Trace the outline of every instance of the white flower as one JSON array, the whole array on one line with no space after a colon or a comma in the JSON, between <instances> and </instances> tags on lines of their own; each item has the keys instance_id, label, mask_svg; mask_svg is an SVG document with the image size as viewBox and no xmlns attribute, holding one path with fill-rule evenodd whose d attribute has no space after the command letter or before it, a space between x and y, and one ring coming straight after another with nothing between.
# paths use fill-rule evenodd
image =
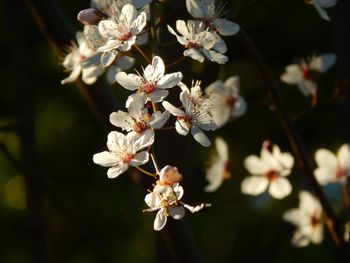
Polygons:
<instances>
[{"instance_id":1,"label":"white flower","mask_svg":"<svg viewBox=\"0 0 350 263\"><path fill-rule=\"evenodd\" d=\"M114 178L118 176L124 172L128 169L129 165L136 167L145 164L149 159L149 153L146 151L139 151L144 149L153 144L154 140L153 131L152 133L150 129L141 135L136 137L134 133L130 133L126 135L115 131L110 132L108 135L107 146L109 151L105 151L94 155L93 158L94 163L98 164L105 167L109 167L107 174L109 178Z\"/></svg>"},{"instance_id":2,"label":"white flower","mask_svg":"<svg viewBox=\"0 0 350 263\"><path fill-rule=\"evenodd\" d=\"M213 157L213 162L209 168L206 172L206 178L209 183L205 188L204 190L207 192L213 192L217 190L220 186L222 183L224 179L228 179L231 175L228 169L229 156L228 155L228 147L226 143L222 138L218 137L217 137L215 141L216 149L217 153L218 154Z\"/></svg>"},{"instance_id":3,"label":"white flower","mask_svg":"<svg viewBox=\"0 0 350 263\"><path fill-rule=\"evenodd\" d=\"M69 76L61 81L62 84L70 83L75 81L79 76L82 72L82 78L83 82L90 85L94 83L97 79L97 77L103 73L103 68L98 66L94 66L86 69L82 67L82 61L87 57L94 53L94 50L90 46L82 32L76 32L76 38L78 43L78 47L74 44L71 48L70 54L67 54L63 62L63 66L64 66L66 70L71 72Z\"/></svg>"},{"instance_id":4,"label":"white flower","mask_svg":"<svg viewBox=\"0 0 350 263\"><path fill-rule=\"evenodd\" d=\"M127 112L120 111L111 113L110 118L110 122L117 127L119 127L127 131L133 131L139 134L141 134L147 130L152 129L150 128L159 129L166 123L170 116L170 113L166 111L163 112L157 111L150 115L147 110L144 106L144 98L140 95L139 95L134 97L133 101L130 104Z\"/></svg>"},{"instance_id":5,"label":"white flower","mask_svg":"<svg viewBox=\"0 0 350 263\"><path fill-rule=\"evenodd\" d=\"M100 52L106 52L114 50L126 51L130 50L132 45L135 43L137 36L142 30L146 24L146 15L144 12L138 13L134 6L126 4L122 9L120 14L116 14L116 15L107 20L103 20L98 24L98 28L100 33L103 37L107 39L106 43L97 50Z\"/></svg>"},{"instance_id":6,"label":"white flower","mask_svg":"<svg viewBox=\"0 0 350 263\"><path fill-rule=\"evenodd\" d=\"M330 20L330 19L327 13L324 8L329 8L335 6L337 2L337 0L306 0L305 2L311 5L314 5L316 9L322 18L328 21Z\"/></svg>"},{"instance_id":7,"label":"white flower","mask_svg":"<svg viewBox=\"0 0 350 263\"><path fill-rule=\"evenodd\" d=\"M154 230L158 231L162 229L165 225L167 221L167 217L170 216L177 220L182 219L185 214L185 208L181 205L179 201L182 197L184 192L182 187L177 183L171 186L165 185L165 186L157 184L154 188L152 192L146 195L145 200L146 204L151 208L146 210L144 210L149 212L159 210L156 215L154 222Z\"/></svg>"},{"instance_id":8,"label":"white flower","mask_svg":"<svg viewBox=\"0 0 350 263\"><path fill-rule=\"evenodd\" d=\"M213 96L211 113L217 125L221 127L232 117L238 117L244 114L246 110L246 103L243 97L239 93L239 76L234 76L229 78L225 82L218 80L211 84L206 88L206 92Z\"/></svg>"},{"instance_id":9,"label":"white flower","mask_svg":"<svg viewBox=\"0 0 350 263\"><path fill-rule=\"evenodd\" d=\"M213 130L217 129L217 126L213 120L209 113L210 109L210 99L208 102L208 98L201 98L198 92L198 86L199 88L198 82L191 89L191 93L185 85L181 84L182 91L180 94L180 99L184 108L184 111L174 106L165 100L162 104L166 110L167 110L173 115L177 117L175 125L176 131L181 135L186 136L190 130L195 140L203 146L207 147L211 144L209 140L206 136L201 129L208 130ZM196 94L196 97L190 94Z\"/></svg>"},{"instance_id":10,"label":"white flower","mask_svg":"<svg viewBox=\"0 0 350 263\"><path fill-rule=\"evenodd\" d=\"M289 222L297 227L291 242L296 246L301 247L307 246L311 242L315 244L320 244L323 239L323 229L322 208L318 200L306 191L299 192L299 207L294 209L289 210L284 213L283 218L284 220Z\"/></svg>"},{"instance_id":11,"label":"white flower","mask_svg":"<svg viewBox=\"0 0 350 263\"><path fill-rule=\"evenodd\" d=\"M260 158L254 155L248 156L244 161L245 168L252 174L244 179L241 185L241 189L243 193L253 195L258 195L264 192L268 187L269 194L276 199L282 199L291 193L292 187L289 181L284 177L290 175L294 162L293 156L288 153L282 153L277 145L273 146L272 150L264 143L261 151Z\"/></svg>"},{"instance_id":12,"label":"white flower","mask_svg":"<svg viewBox=\"0 0 350 263\"><path fill-rule=\"evenodd\" d=\"M210 32L204 28L204 24L197 21L188 21L187 24L182 20L176 20L176 30L182 35L178 35L168 24L168 29L170 33L176 36L179 43L183 45L186 49L183 53L184 56L188 56L197 61L203 62L205 57L212 62L216 62L220 64L225 64L229 59L221 53L225 53L227 49L225 42L215 33Z\"/></svg>"},{"instance_id":13,"label":"white flower","mask_svg":"<svg viewBox=\"0 0 350 263\"><path fill-rule=\"evenodd\" d=\"M152 64L147 66L144 71L142 76L134 74L127 74L124 72L120 72L116 75L116 79L119 84L125 88L132 91L137 90L139 94L143 95L149 100L153 102L160 102L170 93L166 90L175 86L181 81L182 77L182 73L178 72L169 74L165 74L165 67L163 61L160 57L156 56L152 59ZM135 95L135 94L132 94L127 101L127 106Z\"/></svg>"},{"instance_id":14,"label":"white flower","mask_svg":"<svg viewBox=\"0 0 350 263\"><path fill-rule=\"evenodd\" d=\"M215 0L186 0L186 4L188 12L195 18L200 18L206 27L216 31L220 34L224 36L228 36L236 34L240 29L239 25L230 21L219 17L226 15L225 9L225 5L222 5L215 9Z\"/></svg>"},{"instance_id":15,"label":"white flower","mask_svg":"<svg viewBox=\"0 0 350 263\"><path fill-rule=\"evenodd\" d=\"M350 144L343 144L339 149L337 155L333 154L333 153L326 149L320 149L316 151L315 155L315 159L318 166L314 173L318 181L321 185L325 185L325 184L337 182L341 184L346 184L347 180L350 176Z\"/></svg>"},{"instance_id":16,"label":"white flower","mask_svg":"<svg viewBox=\"0 0 350 263\"><path fill-rule=\"evenodd\" d=\"M292 64L286 67L286 71L281 77L282 81L288 84L294 85L298 85L298 87L304 96L311 96L315 97L317 90L317 85L316 81L320 74L325 72L329 70L331 66L333 66L336 60L336 56L333 54L324 54L320 56L313 56L308 60L301 59L298 64Z\"/></svg>"}]
</instances>

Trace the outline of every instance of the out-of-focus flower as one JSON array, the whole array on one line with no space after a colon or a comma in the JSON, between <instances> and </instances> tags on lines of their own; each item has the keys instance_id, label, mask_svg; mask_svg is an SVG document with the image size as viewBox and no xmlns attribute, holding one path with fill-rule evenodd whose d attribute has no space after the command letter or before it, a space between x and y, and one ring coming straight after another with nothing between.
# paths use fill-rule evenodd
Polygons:
<instances>
[{"instance_id":1,"label":"out-of-focus flower","mask_svg":"<svg viewBox=\"0 0 350 263\"><path fill-rule=\"evenodd\" d=\"M315 244L320 244L323 239L323 229L322 208L318 200L314 197L307 191L301 191L299 194L299 207L286 211L283 216L283 220L287 221L296 226L296 230L292 239L292 243L296 246L301 247L307 246L311 242Z\"/></svg>"},{"instance_id":2,"label":"out-of-focus flower","mask_svg":"<svg viewBox=\"0 0 350 263\"><path fill-rule=\"evenodd\" d=\"M167 221L167 217L170 216L177 220L179 220L183 218L185 214L185 210L179 200L182 198L184 191L182 187L177 183L171 186L165 185L158 185L158 184L154 187L153 191L146 195L145 200L146 203L149 207L149 209L143 211L151 212L154 211L159 210L156 215L154 222L154 230L157 231L163 229Z\"/></svg>"},{"instance_id":3,"label":"out-of-focus flower","mask_svg":"<svg viewBox=\"0 0 350 263\"><path fill-rule=\"evenodd\" d=\"M182 35L178 35L168 24L168 29L171 34L175 35L180 44L184 46L186 49L183 53L184 56L188 56L197 61L202 62L204 61L204 58L216 63L223 64L227 62L228 60L227 56L223 55L227 50L225 42L215 33L213 33L205 29L204 24L197 21L193 21L191 20L186 23L182 20L176 20L176 30Z\"/></svg>"},{"instance_id":4,"label":"out-of-focus flower","mask_svg":"<svg viewBox=\"0 0 350 263\"><path fill-rule=\"evenodd\" d=\"M184 110L177 108L165 100L162 104L166 110L167 110L173 115L177 117L175 125L176 131L181 135L186 136L190 130L195 140L203 146L208 147L211 143L207 137L201 129L206 130L213 130L217 129L217 126L210 115L210 105L207 98L201 98L198 92L198 82L191 89L193 89L197 92L191 92L185 85L181 84L182 91L180 94L180 100L182 103ZM193 94L197 94L194 97Z\"/></svg>"},{"instance_id":5,"label":"out-of-focus flower","mask_svg":"<svg viewBox=\"0 0 350 263\"><path fill-rule=\"evenodd\" d=\"M83 82L89 85L94 83L97 79L103 72L103 68L99 66L95 66L88 68L82 68L82 63L84 59L94 53L94 49L90 47L90 46L82 32L77 32L76 37L78 44L78 46L74 44L70 49L70 52L66 56L63 62L63 65L66 70L67 71L71 72L69 76L61 81L62 84L70 83L75 81L79 76L82 72L82 78Z\"/></svg>"},{"instance_id":6,"label":"out-of-focus flower","mask_svg":"<svg viewBox=\"0 0 350 263\"><path fill-rule=\"evenodd\" d=\"M350 176L350 144L343 144L339 149L336 155L328 150L326 149L320 149L316 151L315 155L315 159L318 166L314 173L319 183L323 185L330 183L334 183L336 182L342 184L346 184L347 180Z\"/></svg>"},{"instance_id":7,"label":"out-of-focus flower","mask_svg":"<svg viewBox=\"0 0 350 263\"><path fill-rule=\"evenodd\" d=\"M194 17L201 19L204 25L211 30L219 32L220 35L225 36L230 36L236 34L240 29L239 25L228 20L223 18L221 18L227 14L225 10L225 4L219 6L215 9L215 0L186 0L186 4L188 12Z\"/></svg>"},{"instance_id":8,"label":"out-of-focus flower","mask_svg":"<svg viewBox=\"0 0 350 263\"><path fill-rule=\"evenodd\" d=\"M213 192L217 190L220 186L222 183L224 179L228 179L232 176L231 175L228 169L229 156L228 151L228 147L226 143L221 137L217 137L215 140L215 144L217 153L217 155L213 156L212 160L212 164L206 172L206 178L209 183L205 188L204 190L207 192Z\"/></svg>"},{"instance_id":9,"label":"out-of-focus flower","mask_svg":"<svg viewBox=\"0 0 350 263\"><path fill-rule=\"evenodd\" d=\"M253 195L259 195L268 189L270 195L277 199L282 199L291 193L292 187L289 181L284 177L289 175L294 164L294 159L292 155L288 153L282 153L277 145L273 145L272 149L268 146L266 142L263 145L261 152L260 157L254 155L248 156L244 161L245 168L252 174L244 179L241 185L241 189L243 193Z\"/></svg>"},{"instance_id":10,"label":"out-of-focus flower","mask_svg":"<svg viewBox=\"0 0 350 263\"><path fill-rule=\"evenodd\" d=\"M110 65L107 70L107 80L110 84L114 84L116 81L115 77L117 73L131 69L134 65L135 63L135 59L132 57L120 55L120 52L115 59Z\"/></svg>"},{"instance_id":11,"label":"out-of-focus flower","mask_svg":"<svg viewBox=\"0 0 350 263\"><path fill-rule=\"evenodd\" d=\"M156 56L152 59L152 64L147 66L144 71L142 76L134 74L127 74L124 72L120 72L116 75L116 79L119 84L125 88L133 91L135 90L145 98L153 102L160 102L170 93L166 90L175 86L181 81L182 77L182 73L178 72L169 74L165 74L165 67L163 61L160 57ZM132 94L129 98L127 102L127 108L132 99L136 94Z\"/></svg>"},{"instance_id":12,"label":"out-of-focus flower","mask_svg":"<svg viewBox=\"0 0 350 263\"><path fill-rule=\"evenodd\" d=\"M117 127L119 127L129 132L133 131L139 134L141 134L147 130L152 129L150 128L159 129L166 123L170 116L170 112L166 111L163 112L157 111L150 115L147 110L144 106L144 98L139 95L134 97L133 101L130 104L127 112L120 111L111 113L110 118L110 122Z\"/></svg>"},{"instance_id":13,"label":"out-of-focus flower","mask_svg":"<svg viewBox=\"0 0 350 263\"><path fill-rule=\"evenodd\" d=\"M154 135L151 130L147 130L139 136L137 136L133 133L128 133L127 135L114 131L110 132L108 135L107 146L109 151L105 151L95 154L93 157L94 164L95 163L105 167L109 167L107 174L109 178L114 178L118 176L126 171L130 165L136 167L145 164L149 159L149 153L146 151L140 151L153 144L154 140Z\"/></svg>"},{"instance_id":14,"label":"out-of-focus flower","mask_svg":"<svg viewBox=\"0 0 350 263\"><path fill-rule=\"evenodd\" d=\"M323 8L329 8L334 6L337 4L337 0L305 0L306 3L312 5L314 5L316 9L322 18L328 21L330 20L330 19L325 9Z\"/></svg>"},{"instance_id":15,"label":"out-of-focus flower","mask_svg":"<svg viewBox=\"0 0 350 263\"><path fill-rule=\"evenodd\" d=\"M243 97L239 93L239 76L234 76L229 78L224 82L220 80L215 81L206 88L206 92L212 95L212 108L210 112L218 126L221 127L227 123L229 119L241 116L245 113L246 109L246 103Z\"/></svg>"},{"instance_id":16,"label":"out-of-focus flower","mask_svg":"<svg viewBox=\"0 0 350 263\"><path fill-rule=\"evenodd\" d=\"M320 74L324 73L330 69L334 64L336 60L336 55L332 54L324 54L320 56L313 56L309 59L306 60L302 59L299 60L299 63L290 65L286 67L286 72L282 74L281 79L285 83L293 85L298 85L298 87L304 96L309 96L316 97L317 88L317 84L316 82Z\"/></svg>"}]
</instances>

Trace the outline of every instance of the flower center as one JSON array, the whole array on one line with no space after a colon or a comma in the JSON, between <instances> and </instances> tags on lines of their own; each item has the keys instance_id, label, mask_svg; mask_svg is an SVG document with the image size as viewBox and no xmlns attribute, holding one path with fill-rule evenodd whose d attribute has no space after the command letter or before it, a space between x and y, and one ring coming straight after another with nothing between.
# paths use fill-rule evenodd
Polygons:
<instances>
[{"instance_id":1,"label":"flower center","mask_svg":"<svg viewBox=\"0 0 350 263\"><path fill-rule=\"evenodd\" d=\"M129 153L127 154L123 157L123 163L128 163L133 159L134 155Z\"/></svg>"},{"instance_id":2,"label":"flower center","mask_svg":"<svg viewBox=\"0 0 350 263\"><path fill-rule=\"evenodd\" d=\"M229 97L227 97L226 101L225 99L225 103L229 108L233 108L234 107L236 102L236 98L235 98L231 96Z\"/></svg>"},{"instance_id":3,"label":"flower center","mask_svg":"<svg viewBox=\"0 0 350 263\"><path fill-rule=\"evenodd\" d=\"M313 227L317 226L320 222L320 220L316 215L312 215L310 221L310 222Z\"/></svg>"},{"instance_id":4,"label":"flower center","mask_svg":"<svg viewBox=\"0 0 350 263\"><path fill-rule=\"evenodd\" d=\"M147 93L152 93L155 89L155 85L151 83L146 83L141 87L142 91L143 91Z\"/></svg>"},{"instance_id":5,"label":"flower center","mask_svg":"<svg viewBox=\"0 0 350 263\"><path fill-rule=\"evenodd\" d=\"M194 42L188 42L187 44L186 42L185 48L188 49L194 48L195 49L200 49L203 47L199 44Z\"/></svg>"},{"instance_id":6,"label":"flower center","mask_svg":"<svg viewBox=\"0 0 350 263\"><path fill-rule=\"evenodd\" d=\"M336 172L336 179L340 179L345 176L346 172L345 174L345 171L340 167L339 166Z\"/></svg>"},{"instance_id":7,"label":"flower center","mask_svg":"<svg viewBox=\"0 0 350 263\"><path fill-rule=\"evenodd\" d=\"M147 126L145 122L141 121L140 122L136 122L133 126L133 130L138 133L140 133L144 132L147 128Z\"/></svg>"},{"instance_id":8,"label":"flower center","mask_svg":"<svg viewBox=\"0 0 350 263\"><path fill-rule=\"evenodd\" d=\"M316 70L312 70L307 68L302 68L303 78L306 79L314 81L318 78L319 74L320 73Z\"/></svg>"},{"instance_id":9,"label":"flower center","mask_svg":"<svg viewBox=\"0 0 350 263\"><path fill-rule=\"evenodd\" d=\"M272 170L268 171L265 175L270 182L276 180L278 178L278 174L275 170Z\"/></svg>"},{"instance_id":10,"label":"flower center","mask_svg":"<svg viewBox=\"0 0 350 263\"><path fill-rule=\"evenodd\" d=\"M117 39L123 42L128 40L131 36L132 35L131 32L128 32L126 33Z\"/></svg>"},{"instance_id":11,"label":"flower center","mask_svg":"<svg viewBox=\"0 0 350 263\"><path fill-rule=\"evenodd\" d=\"M212 28L211 23L212 25L212 22L210 18L204 18L202 21L206 28L212 29L210 28Z\"/></svg>"},{"instance_id":12,"label":"flower center","mask_svg":"<svg viewBox=\"0 0 350 263\"><path fill-rule=\"evenodd\" d=\"M186 115L182 115L184 116L177 116L177 121L181 121L181 120L186 122L187 123L192 124L193 120L192 121L192 116Z\"/></svg>"}]
</instances>

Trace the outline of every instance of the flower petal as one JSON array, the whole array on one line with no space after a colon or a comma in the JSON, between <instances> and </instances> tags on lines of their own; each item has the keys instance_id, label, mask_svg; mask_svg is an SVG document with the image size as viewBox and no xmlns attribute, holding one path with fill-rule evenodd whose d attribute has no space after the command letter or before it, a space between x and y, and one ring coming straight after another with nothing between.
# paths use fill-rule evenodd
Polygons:
<instances>
[{"instance_id":1,"label":"flower petal","mask_svg":"<svg viewBox=\"0 0 350 263\"><path fill-rule=\"evenodd\" d=\"M241 187L241 189L242 193L252 195L258 195L262 193L267 189L268 185L268 179L262 176L257 176L254 175L246 177L242 182Z\"/></svg>"},{"instance_id":2,"label":"flower petal","mask_svg":"<svg viewBox=\"0 0 350 263\"><path fill-rule=\"evenodd\" d=\"M182 110L174 106L170 103L166 101L163 101L162 103L163 107L173 115L176 116L184 116L185 114Z\"/></svg>"},{"instance_id":3,"label":"flower petal","mask_svg":"<svg viewBox=\"0 0 350 263\"><path fill-rule=\"evenodd\" d=\"M345 170L346 171L350 171L350 145L348 144L343 144L338 151L337 155L341 168Z\"/></svg>"},{"instance_id":4,"label":"flower petal","mask_svg":"<svg viewBox=\"0 0 350 263\"><path fill-rule=\"evenodd\" d=\"M134 90L138 89L142 82L142 77L139 76L134 74L127 74L124 72L120 72L116 74L116 79L119 84L125 88L129 90Z\"/></svg>"},{"instance_id":5,"label":"flower petal","mask_svg":"<svg viewBox=\"0 0 350 263\"><path fill-rule=\"evenodd\" d=\"M117 165L119 162L119 158L115 155L117 154L106 151L104 151L93 155L93 162L100 165L105 167L109 167Z\"/></svg>"},{"instance_id":6,"label":"flower petal","mask_svg":"<svg viewBox=\"0 0 350 263\"><path fill-rule=\"evenodd\" d=\"M205 147L209 147L211 144L210 140L208 138L200 128L197 127L199 126L193 125L192 125L191 129L191 133L196 141L201 144L201 145Z\"/></svg>"},{"instance_id":7,"label":"flower petal","mask_svg":"<svg viewBox=\"0 0 350 263\"><path fill-rule=\"evenodd\" d=\"M183 218L185 214L185 210L183 206L171 206L167 209L169 209L169 215L174 218L174 219L179 220Z\"/></svg>"},{"instance_id":8,"label":"flower petal","mask_svg":"<svg viewBox=\"0 0 350 263\"><path fill-rule=\"evenodd\" d=\"M180 81L182 80L183 76L181 72L175 72L177 73L167 74L165 75L160 78L156 85L158 87L156 88L164 89L168 89L173 87L179 84Z\"/></svg>"},{"instance_id":9,"label":"flower petal","mask_svg":"<svg viewBox=\"0 0 350 263\"><path fill-rule=\"evenodd\" d=\"M149 158L149 155L147 151L141 151L143 152L136 153L131 161L130 160L130 165L131 165L135 167L142 165L148 162Z\"/></svg>"},{"instance_id":10,"label":"flower petal","mask_svg":"<svg viewBox=\"0 0 350 263\"><path fill-rule=\"evenodd\" d=\"M234 35L238 33L240 29L240 26L237 24L233 22L226 19L219 19L221 18L214 20L214 24L216 28L220 35L225 36L229 36Z\"/></svg>"},{"instance_id":11,"label":"flower petal","mask_svg":"<svg viewBox=\"0 0 350 263\"><path fill-rule=\"evenodd\" d=\"M110 178L110 179L118 177L119 175L123 173L128 169L129 165L125 163L124 163L122 164L121 164L117 166L112 167L108 169L107 174L108 178Z\"/></svg>"},{"instance_id":12,"label":"flower petal","mask_svg":"<svg viewBox=\"0 0 350 263\"><path fill-rule=\"evenodd\" d=\"M158 129L164 126L164 125L168 120L170 116L170 113L168 111L164 111L163 113L159 111L155 111L157 112L153 113L151 117L149 122L149 126L154 127L152 128Z\"/></svg>"},{"instance_id":13,"label":"flower petal","mask_svg":"<svg viewBox=\"0 0 350 263\"><path fill-rule=\"evenodd\" d=\"M154 222L154 229L155 231L159 231L164 228L165 225L167 221L167 216L165 214L163 209L161 209L157 212Z\"/></svg>"},{"instance_id":14,"label":"flower petal","mask_svg":"<svg viewBox=\"0 0 350 263\"><path fill-rule=\"evenodd\" d=\"M290 183L286 178L280 177L278 178L277 178L271 182L269 188L269 192L271 196L277 199L281 199L285 197L291 193L292 189L292 187Z\"/></svg>"}]
</instances>

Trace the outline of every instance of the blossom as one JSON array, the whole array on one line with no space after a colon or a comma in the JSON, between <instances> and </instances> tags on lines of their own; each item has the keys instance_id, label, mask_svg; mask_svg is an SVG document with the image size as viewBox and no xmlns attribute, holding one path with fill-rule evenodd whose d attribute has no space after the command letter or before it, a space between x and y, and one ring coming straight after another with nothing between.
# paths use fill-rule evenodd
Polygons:
<instances>
[{"instance_id":1,"label":"blossom","mask_svg":"<svg viewBox=\"0 0 350 263\"><path fill-rule=\"evenodd\" d=\"M78 47L75 43L70 49L70 52L66 56L63 62L63 65L66 70L71 72L69 76L61 81L62 84L70 83L75 81L79 76L82 72L82 78L83 82L90 85L94 83L97 79L97 77L103 73L103 68L98 66L94 66L86 69L82 67L82 61L87 57L91 55L94 51L89 45L87 41L82 32L76 32L76 38L78 43Z\"/></svg>"},{"instance_id":2,"label":"blossom","mask_svg":"<svg viewBox=\"0 0 350 263\"><path fill-rule=\"evenodd\" d=\"M119 127L129 132L133 131L140 134L151 128L159 129L166 123L170 116L170 113L166 111L163 112L157 111L150 115L147 110L144 106L144 98L140 95L134 97L134 100L130 104L127 112L120 111L111 113L110 118L110 122L117 127Z\"/></svg>"},{"instance_id":3,"label":"blossom","mask_svg":"<svg viewBox=\"0 0 350 263\"><path fill-rule=\"evenodd\" d=\"M325 9L323 8L329 8L335 6L337 2L337 0L305 0L306 3L312 5L314 5L316 9L320 15L323 19L329 21L330 19Z\"/></svg>"},{"instance_id":4,"label":"blossom","mask_svg":"<svg viewBox=\"0 0 350 263\"><path fill-rule=\"evenodd\" d=\"M210 32L204 28L204 24L197 21L193 21L191 20L186 23L182 20L176 20L176 30L182 35L178 35L168 24L168 29L171 34L175 35L180 44L184 46L186 49L183 53L184 56L188 56L197 61L203 62L205 57L212 62L216 62L222 64L226 63L228 60L227 56L226 56L221 53L225 53L227 49L225 42L215 33Z\"/></svg>"},{"instance_id":5,"label":"blossom","mask_svg":"<svg viewBox=\"0 0 350 263\"><path fill-rule=\"evenodd\" d=\"M182 197L184 192L183 188L177 183L171 186L166 185L164 186L158 184L154 187L153 191L146 195L145 200L146 204L148 205L150 209L144 210L149 212L158 210L154 222L154 230L157 231L161 230L165 225L167 221L167 217L170 216L177 220L179 220L183 218L185 214L185 210L179 201Z\"/></svg>"},{"instance_id":6,"label":"blossom","mask_svg":"<svg viewBox=\"0 0 350 263\"><path fill-rule=\"evenodd\" d=\"M314 173L318 181L321 185L325 185L325 184L337 182L341 184L346 184L347 180L350 176L350 144L343 144L339 149L336 155L326 149L320 149L316 151L315 155L315 159L318 166Z\"/></svg>"},{"instance_id":7,"label":"blossom","mask_svg":"<svg viewBox=\"0 0 350 263\"><path fill-rule=\"evenodd\" d=\"M157 182L158 185L173 185L174 183L178 183L182 181L182 176L179 172L177 168L169 165L168 165L161 169L161 170L159 173L159 179Z\"/></svg>"},{"instance_id":8,"label":"blossom","mask_svg":"<svg viewBox=\"0 0 350 263\"><path fill-rule=\"evenodd\" d=\"M298 85L299 90L303 93L304 96L311 96L315 97L317 90L317 85L316 81L321 73L324 73L330 69L334 64L336 60L336 55L328 53L320 56L313 56L307 60L302 59L296 64L292 64L286 67L286 71L281 77L282 81L288 84L294 85Z\"/></svg>"},{"instance_id":9,"label":"blossom","mask_svg":"<svg viewBox=\"0 0 350 263\"><path fill-rule=\"evenodd\" d=\"M94 164L95 163L105 167L109 167L107 174L109 178L114 178L118 176L127 170L130 165L136 167L145 164L149 159L149 153L146 151L140 151L153 144L154 140L153 134L150 130L145 132L141 135L136 137L134 133L129 133L125 135L119 132L113 131L108 134L107 146L109 151L105 151L95 154L93 157Z\"/></svg>"},{"instance_id":10,"label":"blossom","mask_svg":"<svg viewBox=\"0 0 350 263\"><path fill-rule=\"evenodd\" d=\"M218 154L213 157L213 162L209 168L206 172L206 178L209 183L205 188L204 190L207 192L213 192L217 190L220 186L222 183L224 179L228 179L231 175L228 169L229 156L228 155L228 147L226 143L221 137L217 137L215 140L215 144L217 153Z\"/></svg>"},{"instance_id":11,"label":"blossom","mask_svg":"<svg viewBox=\"0 0 350 263\"><path fill-rule=\"evenodd\" d=\"M320 244L323 239L323 229L322 208L318 200L314 197L307 191L301 191L299 194L299 207L286 211L283 215L283 220L287 221L296 226L296 230L294 234L292 239L292 243L296 246L301 247L307 246L311 242L315 244Z\"/></svg>"},{"instance_id":12,"label":"blossom","mask_svg":"<svg viewBox=\"0 0 350 263\"><path fill-rule=\"evenodd\" d=\"M222 5L215 9L215 0L186 0L186 6L188 11L193 17L201 19L205 26L212 30L216 31L220 34L224 36L228 36L236 34L240 29L239 25L228 20L220 17L222 17L226 14L225 10L225 5Z\"/></svg>"},{"instance_id":13,"label":"blossom","mask_svg":"<svg viewBox=\"0 0 350 263\"><path fill-rule=\"evenodd\" d=\"M264 142L261 152L260 157L253 155L249 156L244 160L244 164L247 170L252 174L244 179L241 185L241 189L243 193L253 195L258 195L265 191L268 187L269 194L276 199L281 199L290 194L292 188L290 182L284 177L290 175L294 162L294 158L288 153L282 153L277 145L273 145L272 149L270 149L269 143Z\"/></svg>"},{"instance_id":14,"label":"blossom","mask_svg":"<svg viewBox=\"0 0 350 263\"><path fill-rule=\"evenodd\" d=\"M180 100L182 103L184 110L177 108L170 103L166 101L162 102L163 107L167 110L173 115L177 117L176 121L175 126L176 131L181 135L186 136L190 130L195 140L205 147L210 146L210 141L201 129L206 130L213 130L217 129L217 126L213 120L209 113L210 109L210 99L201 96L198 92L199 87L198 82L191 88L191 92L185 85L181 85L182 91L180 94ZM197 97L190 95L195 93Z\"/></svg>"},{"instance_id":15,"label":"blossom","mask_svg":"<svg viewBox=\"0 0 350 263\"><path fill-rule=\"evenodd\" d=\"M117 73L116 78L117 81L120 85L129 90L137 90L139 94L145 97L149 100L153 102L160 102L170 93L166 90L175 86L181 81L182 77L182 73L178 72L169 74L165 74L165 68L163 60L160 57L156 56L152 60L152 64L147 66L144 71L142 76L134 74L126 74L125 72L121 72ZM128 100L127 104L128 106L130 102L135 95L134 93Z\"/></svg>"},{"instance_id":16,"label":"blossom","mask_svg":"<svg viewBox=\"0 0 350 263\"><path fill-rule=\"evenodd\" d=\"M220 80L215 81L206 88L206 93L212 94L213 98L213 106L210 112L218 126L221 127L232 117L238 117L244 114L246 110L246 103L243 97L239 93L239 76L234 76L229 78L224 82Z\"/></svg>"}]
</instances>

